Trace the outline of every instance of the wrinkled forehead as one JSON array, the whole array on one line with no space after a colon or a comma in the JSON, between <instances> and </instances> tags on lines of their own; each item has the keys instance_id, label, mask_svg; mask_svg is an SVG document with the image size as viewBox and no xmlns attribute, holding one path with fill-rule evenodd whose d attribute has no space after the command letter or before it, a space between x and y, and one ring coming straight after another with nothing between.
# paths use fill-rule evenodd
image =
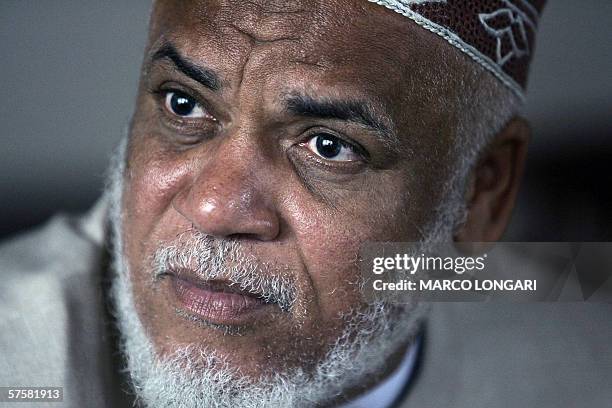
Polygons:
<instances>
[{"instance_id":1,"label":"wrinkled forehead","mask_svg":"<svg viewBox=\"0 0 612 408\"><path fill-rule=\"evenodd\" d=\"M246 78L255 80L272 88L286 86L286 81L301 82L292 85L314 88L320 87L332 91L341 88L345 92L370 93L373 98L395 97L404 88L415 89L416 84L422 83L431 68L441 65L436 62L444 53L439 41L432 41L431 35L396 13L363 0L302 1L276 0L237 1L233 0L212 1L161 0L156 3L151 24L150 46L152 50L164 43L171 42L192 60L202 62L218 73L226 88L236 90Z\"/></svg>"},{"instance_id":2,"label":"wrinkled forehead","mask_svg":"<svg viewBox=\"0 0 612 408\"><path fill-rule=\"evenodd\" d=\"M401 18L386 10L362 0L302 0L298 1L266 0L249 1L223 0L161 0L156 2L153 18L153 34L180 36L192 47L216 45L230 52L229 56L234 57L259 45L268 45L280 41L287 50L308 51L322 58L331 51L339 57L349 55L342 50L368 49L373 53L383 44L381 35L402 35L395 28L401 27L406 28L406 23ZM388 27L391 23L396 27Z\"/></svg>"}]
</instances>

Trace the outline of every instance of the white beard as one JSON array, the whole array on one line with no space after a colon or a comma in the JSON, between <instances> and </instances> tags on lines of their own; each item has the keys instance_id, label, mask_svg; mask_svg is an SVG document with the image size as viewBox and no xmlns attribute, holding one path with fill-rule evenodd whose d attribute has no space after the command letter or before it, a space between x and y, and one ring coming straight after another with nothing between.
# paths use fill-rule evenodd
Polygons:
<instances>
[{"instance_id":1,"label":"white beard","mask_svg":"<svg viewBox=\"0 0 612 408\"><path fill-rule=\"evenodd\" d=\"M323 359L316 364L314 370L290 369L254 380L241 374L213 350L199 344L179 348L167 357L159 358L136 312L128 266L123 254L120 213L126 145L124 140L112 162L108 191L112 199L111 218L114 242L114 275L111 295L122 340L121 346L138 400L148 407L291 407L320 406L330 401L342 399L347 391L384 372L392 355L413 340L428 309L424 305L413 303L400 307L378 302L370 305L366 312L353 313L339 338ZM453 225L444 227L437 223L430 227L423 241L427 245L433 242L440 242L449 237ZM448 223L448 216L439 216L440 222ZM438 208L448 208L449 204L445 203Z\"/></svg>"}]
</instances>

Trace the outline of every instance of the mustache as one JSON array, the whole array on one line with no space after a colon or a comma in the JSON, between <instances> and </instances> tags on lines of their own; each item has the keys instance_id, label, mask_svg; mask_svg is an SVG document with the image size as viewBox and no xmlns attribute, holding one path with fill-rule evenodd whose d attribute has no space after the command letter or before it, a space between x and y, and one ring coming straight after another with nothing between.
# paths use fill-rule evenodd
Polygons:
<instances>
[{"instance_id":1,"label":"mustache","mask_svg":"<svg viewBox=\"0 0 612 408\"><path fill-rule=\"evenodd\" d=\"M275 303L284 311L289 311L296 301L297 293L297 288L293 277L287 273L289 268L282 268L262 261L253 255L245 252L243 244L239 240L231 239L220 239L200 232L196 230L190 230L179 235L175 240L160 244L154 254L152 262L152 271L156 280L170 273L178 273L182 270L192 271L201 281L225 281L230 286L234 286L269 303Z\"/></svg>"}]
</instances>

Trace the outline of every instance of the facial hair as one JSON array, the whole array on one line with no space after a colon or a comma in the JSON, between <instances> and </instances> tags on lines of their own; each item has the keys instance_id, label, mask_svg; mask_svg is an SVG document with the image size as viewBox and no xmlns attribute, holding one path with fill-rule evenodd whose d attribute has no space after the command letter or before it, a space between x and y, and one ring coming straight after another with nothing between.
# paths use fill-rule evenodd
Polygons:
<instances>
[{"instance_id":1,"label":"facial hair","mask_svg":"<svg viewBox=\"0 0 612 408\"><path fill-rule=\"evenodd\" d=\"M160 244L154 255L151 267L154 282L172 271L191 270L203 281L212 281L221 279L227 282L229 286L234 286L263 300L267 303L275 303L282 311L288 311L296 301L297 288L290 275L285 271L266 263L262 262L254 256L246 253L238 240L232 239L220 239L203 233L197 230L191 229L181 234L173 241Z\"/></svg>"},{"instance_id":2,"label":"facial hair","mask_svg":"<svg viewBox=\"0 0 612 408\"><path fill-rule=\"evenodd\" d=\"M427 311L427 307L417 302L394 305L381 301L370 303L366 309L356 310L346 315L344 329L327 353L312 369L290 368L256 379L246 376L213 350L200 343L181 347L162 357L157 354L136 310L128 265L123 252L121 208L127 140L123 140L111 162L107 192L111 200L110 218L113 238L113 281L111 292L114 312L121 335L121 351L125 357L133 388L140 404L149 407L242 407L246 408L322 406L329 402L341 399L348 389L353 389L384 372L391 357L414 338ZM244 267L248 264L252 264L256 261L242 255L227 242L223 252L216 243L216 250L205 250L206 240L195 235L179 254L173 246L162 247L156 252L153 273L159 273L166 266L184 260L192 265L192 261L185 257L185 248L190 256L198 257L196 264L202 267L201 272L229 274L243 289L264 293L272 299L289 307L295 298L295 290L290 280L265 281L261 272ZM448 239L451 228L435 223L428 228L431 233L425 235L422 242L426 245ZM237 263L232 272L223 266L228 253L232 253ZM439 216L440 222L448 223L448 216ZM438 208L449 209L449 203L442 203ZM449 198L458 194L446 194Z\"/></svg>"}]
</instances>

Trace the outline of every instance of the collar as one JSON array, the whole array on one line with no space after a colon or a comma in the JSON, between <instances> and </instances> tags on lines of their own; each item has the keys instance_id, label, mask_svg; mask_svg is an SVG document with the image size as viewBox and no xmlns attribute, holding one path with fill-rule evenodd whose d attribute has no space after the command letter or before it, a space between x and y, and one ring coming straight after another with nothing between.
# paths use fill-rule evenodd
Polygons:
<instances>
[{"instance_id":1,"label":"collar","mask_svg":"<svg viewBox=\"0 0 612 408\"><path fill-rule=\"evenodd\" d=\"M389 408L400 398L404 391L406 386L410 381L414 373L421 344L421 336L419 336L413 344L411 344L404 356L402 361L391 374L387 378L365 393L350 401L340 406L339 408L366 408L370 407L385 408Z\"/></svg>"}]
</instances>

